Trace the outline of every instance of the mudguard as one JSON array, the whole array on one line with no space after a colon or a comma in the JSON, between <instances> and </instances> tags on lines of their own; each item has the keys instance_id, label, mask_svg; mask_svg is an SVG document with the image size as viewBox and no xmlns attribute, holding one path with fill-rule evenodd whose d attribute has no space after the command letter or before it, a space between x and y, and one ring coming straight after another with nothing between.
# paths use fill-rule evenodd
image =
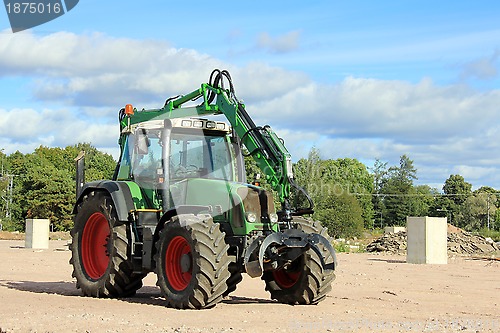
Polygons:
<instances>
[{"instance_id":1,"label":"mudguard","mask_svg":"<svg viewBox=\"0 0 500 333\"><path fill-rule=\"evenodd\" d=\"M93 190L105 191L109 193L114 203L117 213L118 219L121 221L128 221L128 212L136 208L135 207L131 192L127 182L117 181L104 180L102 181L98 181L86 183L82 189L80 194L73 209L73 214L76 214L78 205L82 200L82 198Z\"/></svg>"}]
</instances>

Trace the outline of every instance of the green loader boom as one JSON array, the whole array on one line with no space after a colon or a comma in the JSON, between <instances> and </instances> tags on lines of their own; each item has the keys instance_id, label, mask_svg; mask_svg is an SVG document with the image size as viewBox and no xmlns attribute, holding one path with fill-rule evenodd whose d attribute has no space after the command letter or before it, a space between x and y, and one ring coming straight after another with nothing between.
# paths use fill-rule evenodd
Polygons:
<instances>
[{"instance_id":1,"label":"green loader boom","mask_svg":"<svg viewBox=\"0 0 500 333\"><path fill-rule=\"evenodd\" d=\"M287 222L291 221L293 215L313 214L313 204L308 194L294 182L293 177L291 155L286 148L282 139L277 136L270 126L257 126L247 112L244 104L239 101L235 94L230 74L226 71L215 70L212 74L208 83L203 83L200 88L185 95L169 99L162 108L143 110L132 109L128 106L129 110L124 109L125 115L120 122L122 132L133 125L151 120L173 119L182 117L214 115L223 114L231 125L235 133L264 174L266 181L277 194L279 200L282 204L281 219ZM309 202L310 207L306 208L292 209L289 201L292 187L296 188L305 195ZM202 102L195 106L185 106L185 104L202 98ZM224 78L228 81L229 87L224 89Z\"/></svg>"}]
</instances>

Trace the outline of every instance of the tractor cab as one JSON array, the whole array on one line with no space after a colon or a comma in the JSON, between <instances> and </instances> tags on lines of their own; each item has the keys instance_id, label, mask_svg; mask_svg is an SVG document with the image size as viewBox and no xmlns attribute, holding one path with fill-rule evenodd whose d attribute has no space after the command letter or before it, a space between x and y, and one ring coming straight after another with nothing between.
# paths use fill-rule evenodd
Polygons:
<instances>
[{"instance_id":1,"label":"tractor cab","mask_svg":"<svg viewBox=\"0 0 500 333\"><path fill-rule=\"evenodd\" d=\"M132 125L122 136L125 140L116 174L116 181L133 181L139 184L148 201L147 208L161 209L161 196L157 193L165 182L173 193L180 183L192 179L218 180L228 182L245 182L244 164L239 147L231 135L231 127L223 122L197 118L179 118L171 120L171 128L166 135L164 121L160 120L153 120ZM169 165L164 168L163 149L164 144L168 145L167 150L168 156L165 160ZM175 206L173 202L170 206Z\"/></svg>"},{"instance_id":2,"label":"tractor cab","mask_svg":"<svg viewBox=\"0 0 500 333\"><path fill-rule=\"evenodd\" d=\"M180 118L172 121L173 127L168 141L169 149L167 175L163 173L162 150L163 142L162 138L163 128L163 121L149 121L132 126L130 133L126 137L118 169L116 180L148 181L152 184L163 182L166 176L173 182L187 178L198 178L215 179L231 181L244 181L238 178L239 159L231 142L231 127L223 122L217 122L205 119L191 118Z\"/></svg>"}]
</instances>

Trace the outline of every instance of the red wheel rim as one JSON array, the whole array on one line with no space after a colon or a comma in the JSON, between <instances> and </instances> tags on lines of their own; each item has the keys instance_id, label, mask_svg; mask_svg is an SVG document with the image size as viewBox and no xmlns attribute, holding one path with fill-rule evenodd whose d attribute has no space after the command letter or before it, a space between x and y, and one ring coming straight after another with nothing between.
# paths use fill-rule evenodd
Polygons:
<instances>
[{"instance_id":1,"label":"red wheel rim","mask_svg":"<svg viewBox=\"0 0 500 333\"><path fill-rule=\"evenodd\" d=\"M90 216L84 228L81 243L81 254L83 266L87 275L92 279L96 280L103 276L109 264L110 259L108 249L108 244L110 233L110 229L107 218L100 212L96 212Z\"/></svg>"},{"instance_id":2,"label":"red wheel rim","mask_svg":"<svg viewBox=\"0 0 500 333\"><path fill-rule=\"evenodd\" d=\"M301 271L290 271L283 268L272 272L275 281L281 289L286 289L290 288L296 284L299 279L301 275Z\"/></svg>"},{"instance_id":3,"label":"red wheel rim","mask_svg":"<svg viewBox=\"0 0 500 333\"><path fill-rule=\"evenodd\" d=\"M166 251L165 260L165 271L168 281L172 288L178 291L184 290L190 283L192 276L192 259L191 248L187 240L181 236L175 236L170 242Z\"/></svg>"}]
</instances>

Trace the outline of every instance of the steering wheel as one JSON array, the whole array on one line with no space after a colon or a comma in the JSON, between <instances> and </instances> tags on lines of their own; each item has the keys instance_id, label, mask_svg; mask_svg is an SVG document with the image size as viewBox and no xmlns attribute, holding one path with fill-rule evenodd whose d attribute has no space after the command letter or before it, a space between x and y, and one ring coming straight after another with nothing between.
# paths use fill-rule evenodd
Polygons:
<instances>
[{"instance_id":1,"label":"steering wheel","mask_svg":"<svg viewBox=\"0 0 500 333\"><path fill-rule=\"evenodd\" d=\"M186 167L181 165L175 170L175 176L180 178L185 176L191 173L196 172L199 170L198 166L192 164L187 166Z\"/></svg>"}]
</instances>

